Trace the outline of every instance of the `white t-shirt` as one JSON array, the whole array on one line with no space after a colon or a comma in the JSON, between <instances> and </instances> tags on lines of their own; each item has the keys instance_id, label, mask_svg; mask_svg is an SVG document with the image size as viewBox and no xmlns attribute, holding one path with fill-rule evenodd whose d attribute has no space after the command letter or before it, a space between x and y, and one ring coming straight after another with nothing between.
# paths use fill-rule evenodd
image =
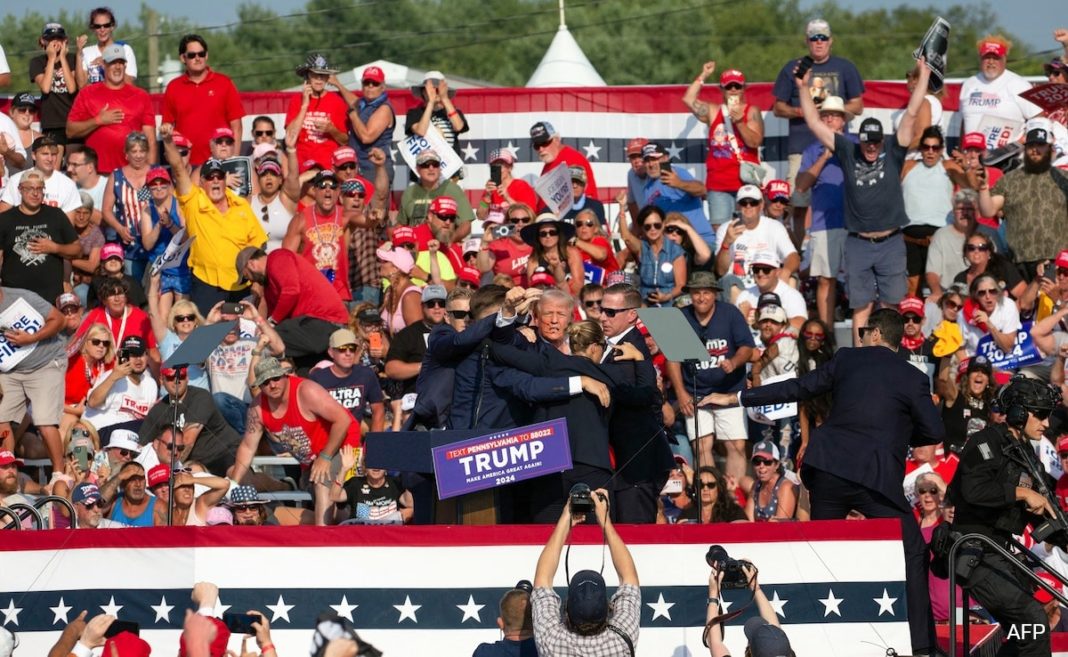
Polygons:
<instances>
[{"instance_id":1,"label":"white t-shirt","mask_svg":"<svg viewBox=\"0 0 1068 657\"><path fill-rule=\"evenodd\" d=\"M83 418L99 429L120 423L144 419L150 409L158 399L158 385L152 377L150 372L146 371L142 376L139 384L134 384L128 376L115 383L109 391L102 408L94 408L87 405ZM102 376L90 391L90 395L108 378Z\"/></svg>"},{"instance_id":2,"label":"white t-shirt","mask_svg":"<svg viewBox=\"0 0 1068 657\"><path fill-rule=\"evenodd\" d=\"M102 211L104 197L107 187L107 176L99 176L97 186L90 188L85 188L78 191L86 191L93 199L94 203L94 210L98 211Z\"/></svg>"},{"instance_id":3,"label":"white t-shirt","mask_svg":"<svg viewBox=\"0 0 1068 657\"><path fill-rule=\"evenodd\" d=\"M783 223L762 215L756 226L750 230L745 230L729 248L732 264L727 273L736 275L742 279L747 288L755 284L749 273L749 266L753 255L760 253L772 253L783 263L789 254L797 253ZM716 233L716 244L723 244L729 227L732 222L723 222Z\"/></svg>"},{"instance_id":4,"label":"white t-shirt","mask_svg":"<svg viewBox=\"0 0 1068 657\"><path fill-rule=\"evenodd\" d=\"M772 292L779 296L783 308L786 312L788 319L792 319L796 317L808 318L808 309L803 295L788 284L780 279ZM739 294L736 300L736 305L740 308L747 305L748 314L747 321L751 326L754 322L757 304L761 293L755 285L747 288Z\"/></svg>"},{"instance_id":5,"label":"white t-shirt","mask_svg":"<svg viewBox=\"0 0 1068 657\"><path fill-rule=\"evenodd\" d=\"M287 231L290 222L294 215L286 209L281 197L283 193L279 192L271 202L265 205L258 195L252 195L249 201L255 215L260 221L268 236L266 251L270 252L280 247ZM264 223L264 206L267 210L267 221Z\"/></svg>"},{"instance_id":6,"label":"white t-shirt","mask_svg":"<svg viewBox=\"0 0 1068 657\"><path fill-rule=\"evenodd\" d=\"M1016 333L1021 327L1019 312L1015 304L1008 296L1003 296L989 317L991 325L1002 333ZM967 321L961 321L960 323L967 352L970 357L976 355L977 345L980 339L989 334Z\"/></svg>"},{"instance_id":7,"label":"white t-shirt","mask_svg":"<svg viewBox=\"0 0 1068 657\"><path fill-rule=\"evenodd\" d=\"M0 139L4 139L7 143L9 147L13 147L20 154L25 157L27 154L21 143L17 126L8 114L0 113ZM14 175L17 171L4 162L4 158L0 155L0 161L5 168L0 173L4 180L0 182L0 189L6 181L7 174ZM0 51L0 60L2 59L2 51ZM0 70L0 75L5 71ZM0 61L2 65L4 62Z\"/></svg>"},{"instance_id":8,"label":"white t-shirt","mask_svg":"<svg viewBox=\"0 0 1068 657\"><path fill-rule=\"evenodd\" d=\"M1032 86L1018 74L1006 70L999 77L989 82L981 72L965 80L961 87L959 101L965 132L977 131L983 117L990 117L1001 120L1000 123L1011 122L1019 126L1028 119L1042 112L1040 108L1017 95L1026 91ZM988 138L988 148L997 146Z\"/></svg>"},{"instance_id":9,"label":"white t-shirt","mask_svg":"<svg viewBox=\"0 0 1068 657\"><path fill-rule=\"evenodd\" d=\"M104 73L103 66L99 65L93 65L92 62L102 56L99 45L94 44L86 46L82 50L82 69L88 72L88 80L89 84L104 81ZM112 43L117 43L122 45L124 49L126 58L126 74L135 78L137 77L137 67L135 54L130 45L120 41L115 41Z\"/></svg>"},{"instance_id":10,"label":"white t-shirt","mask_svg":"<svg viewBox=\"0 0 1068 657\"><path fill-rule=\"evenodd\" d=\"M68 176L56 170L45 182L44 197L44 204L58 208L68 213L78 209L81 205L80 195L76 185ZM10 177L0 197L0 201L16 206L21 203L21 195L18 189L19 182L25 171Z\"/></svg>"}]
</instances>

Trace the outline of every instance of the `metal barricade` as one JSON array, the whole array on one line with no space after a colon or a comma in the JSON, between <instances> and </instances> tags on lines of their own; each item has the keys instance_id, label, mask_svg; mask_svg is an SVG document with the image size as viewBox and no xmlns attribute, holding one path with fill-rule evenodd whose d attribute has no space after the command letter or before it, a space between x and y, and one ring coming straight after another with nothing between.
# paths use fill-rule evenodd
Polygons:
<instances>
[{"instance_id":1,"label":"metal barricade","mask_svg":"<svg viewBox=\"0 0 1068 657\"><path fill-rule=\"evenodd\" d=\"M6 506L0 505L0 515L5 515L13 520L0 528L1 529L7 529L22 530L21 521L20 516Z\"/></svg>"},{"instance_id":2,"label":"metal barricade","mask_svg":"<svg viewBox=\"0 0 1068 657\"><path fill-rule=\"evenodd\" d=\"M33 518L35 529L39 530L44 528L44 520L38 510L29 504L19 502L8 505L8 509L16 512L20 519L20 524L27 517Z\"/></svg>"},{"instance_id":3,"label":"metal barricade","mask_svg":"<svg viewBox=\"0 0 1068 657\"><path fill-rule=\"evenodd\" d=\"M46 504L51 503L58 503L66 507L69 513L70 523L70 529L77 529L77 516L73 504L67 499L63 497L54 495L39 497L34 503L34 507L39 510Z\"/></svg>"}]
</instances>

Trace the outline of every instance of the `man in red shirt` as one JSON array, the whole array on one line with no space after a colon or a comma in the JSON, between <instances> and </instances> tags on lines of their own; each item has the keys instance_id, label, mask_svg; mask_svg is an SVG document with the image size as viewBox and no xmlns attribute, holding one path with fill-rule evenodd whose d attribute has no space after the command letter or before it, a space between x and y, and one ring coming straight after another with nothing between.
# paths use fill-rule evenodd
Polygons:
<instances>
[{"instance_id":1,"label":"man in red shirt","mask_svg":"<svg viewBox=\"0 0 1068 657\"><path fill-rule=\"evenodd\" d=\"M562 144L560 136L550 122L542 121L533 125L530 130L532 148L544 164L541 174L544 175L562 163L566 163L570 166L581 166L586 170L587 180L585 194L590 197L597 198L598 190L590 163L580 152L573 148Z\"/></svg>"},{"instance_id":2,"label":"man in red shirt","mask_svg":"<svg viewBox=\"0 0 1068 657\"><path fill-rule=\"evenodd\" d=\"M85 144L95 150L98 156L97 171L105 175L125 164L125 137L131 132L142 131L147 136L149 145L148 158L151 163L157 161L157 153L154 109L148 93L128 82L126 78L126 56L124 48L115 42L104 48L102 55L105 65L105 75L103 84L88 85L79 92L67 117L66 132L70 139L85 139Z\"/></svg>"},{"instance_id":3,"label":"man in red shirt","mask_svg":"<svg viewBox=\"0 0 1068 657\"><path fill-rule=\"evenodd\" d=\"M311 182L311 193L315 203L306 206L292 218L281 247L302 254L332 285L343 301L350 301L352 297L349 285L349 271L347 231L359 227L360 215L352 213L346 218L338 201L339 180L332 170L327 169L318 172Z\"/></svg>"},{"instance_id":4,"label":"man in red shirt","mask_svg":"<svg viewBox=\"0 0 1068 657\"><path fill-rule=\"evenodd\" d=\"M300 97L292 97L285 118L287 138L292 138L295 134L297 159L300 163L310 159L324 164L330 161L331 155L339 146L347 143L347 122L348 106L339 94L327 92L326 87L331 76L337 73L338 69L331 67L325 56L319 53L310 54L305 63L296 68L296 73L304 79L303 91Z\"/></svg>"},{"instance_id":5,"label":"man in red shirt","mask_svg":"<svg viewBox=\"0 0 1068 657\"><path fill-rule=\"evenodd\" d=\"M347 309L333 285L315 267L308 259L286 248L276 249L268 255L262 249L250 246L241 250L236 259L236 269L242 281L250 280L263 286L268 315L286 346L286 354L294 359L298 366L316 363L326 353L330 335L349 320Z\"/></svg>"},{"instance_id":6,"label":"man in red shirt","mask_svg":"<svg viewBox=\"0 0 1068 657\"><path fill-rule=\"evenodd\" d=\"M162 119L163 124L169 124L192 141L190 161L193 165L200 165L209 158L209 143L211 134L219 127L229 127L233 132L236 143L241 143L242 137L241 119L245 112L235 85L228 76L214 71L208 66L208 49L205 41L200 35L190 34L182 38L179 45L179 55L186 68L185 74L171 81L165 90Z\"/></svg>"}]
</instances>

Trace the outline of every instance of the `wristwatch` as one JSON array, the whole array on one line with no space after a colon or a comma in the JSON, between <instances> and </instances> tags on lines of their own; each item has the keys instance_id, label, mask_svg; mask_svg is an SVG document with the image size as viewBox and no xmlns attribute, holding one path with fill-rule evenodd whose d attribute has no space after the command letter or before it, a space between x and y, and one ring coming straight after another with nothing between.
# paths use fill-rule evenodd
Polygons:
<instances>
[{"instance_id":1,"label":"wristwatch","mask_svg":"<svg viewBox=\"0 0 1068 657\"><path fill-rule=\"evenodd\" d=\"M718 598L712 597L708 597L707 600L707 604L710 605L714 604L718 606L720 606L720 601Z\"/></svg>"}]
</instances>

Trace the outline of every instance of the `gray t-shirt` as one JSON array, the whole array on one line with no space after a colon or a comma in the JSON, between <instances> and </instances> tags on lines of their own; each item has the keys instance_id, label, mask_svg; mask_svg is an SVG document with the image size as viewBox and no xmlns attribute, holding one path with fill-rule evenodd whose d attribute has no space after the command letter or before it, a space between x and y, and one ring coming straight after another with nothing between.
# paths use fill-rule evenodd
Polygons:
<instances>
[{"instance_id":1,"label":"gray t-shirt","mask_svg":"<svg viewBox=\"0 0 1068 657\"><path fill-rule=\"evenodd\" d=\"M65 362L66 358L64 343L57 335L34 344L34 350L15 366L15 371L24 372L34 371L53 361ZM40 314L43 323L53 309L52 305L34 292L25 289L4 287L0 287L3 296L0 300L0 316L20 299L25 300L33 310ZM6 341L0 339L0 348L5 349L9 346ZM21 328L16 324L10 328Z\"/></svg>"},{"instance_id":2,"label":"gray t-shirt","mask_svg":"<svg viewBox=\"0 0 1068 657\"><path fill-rule=\"evenodd\" d=\"M874 163L868 163L861 154L861 147L843 135L835 134L835 154L838 158L844 175L845 225L849 232L878 232L902 227L910 223L905 211L900 178L900 173L907 150L898 144L895 135L886 135L883 149Z\"/></svg>"}]
</instances>

